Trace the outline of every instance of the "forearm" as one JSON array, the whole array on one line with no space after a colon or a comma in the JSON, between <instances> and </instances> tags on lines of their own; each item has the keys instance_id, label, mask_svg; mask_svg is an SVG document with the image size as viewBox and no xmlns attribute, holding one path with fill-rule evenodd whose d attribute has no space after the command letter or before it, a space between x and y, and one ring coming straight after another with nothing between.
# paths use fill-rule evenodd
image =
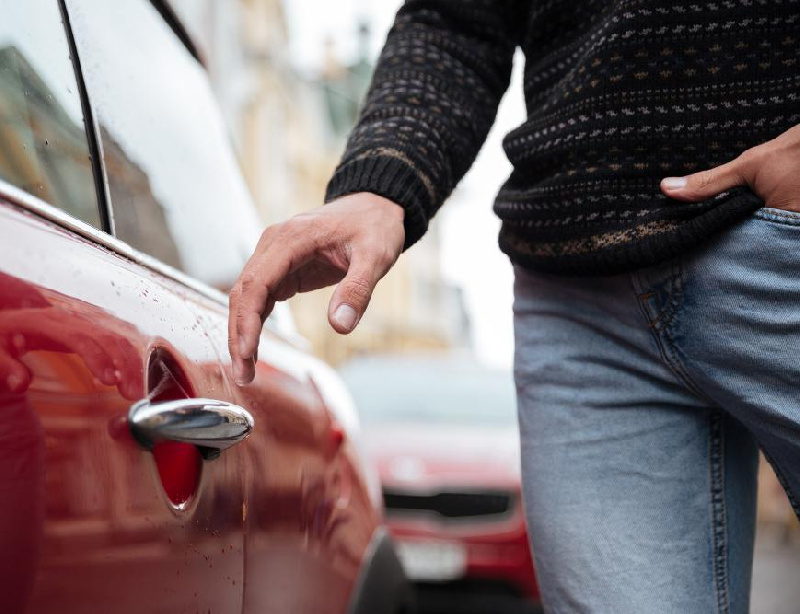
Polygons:
<instances>
[{"instance_id":1,"label":"forearm","mask_svg":"<svg viewBox=\"0 0 800 614\"><path fill-rule=\"evenodd\" d=\"M499 102L508 85L513 55L524 26L528 2L521 0L409 0L399 12L377 65L359 122L351 134L344 156L328 188L326 200L357 192L373 192L394 201L405 209L406 248L420 238L427 228L428 222L473 162L494 120Z\"/></svg>"}]
</instances>

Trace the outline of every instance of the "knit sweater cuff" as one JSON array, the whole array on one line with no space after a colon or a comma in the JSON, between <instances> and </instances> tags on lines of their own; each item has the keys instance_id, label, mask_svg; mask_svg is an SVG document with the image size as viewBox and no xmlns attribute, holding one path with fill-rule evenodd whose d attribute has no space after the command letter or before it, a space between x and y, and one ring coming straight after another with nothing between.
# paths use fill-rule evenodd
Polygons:
<instances>
[{"instance_id":1,"label":"knit sweater cuff","mask_svg":"<svg viewBox=\"0 0 800 614\"><path fill-rule=\"evenodd\" d=\"M398 158L380 155L375 155L341 163L327 187L325 198L326 203L345 195L361 192L368 192L389 199L404 209L405 243L403 249L406 250L423 236L428 226L428 217L425 212L425 205L430 199L430 194L424 183L410 166Z\"/></svg>"}]
</instances>

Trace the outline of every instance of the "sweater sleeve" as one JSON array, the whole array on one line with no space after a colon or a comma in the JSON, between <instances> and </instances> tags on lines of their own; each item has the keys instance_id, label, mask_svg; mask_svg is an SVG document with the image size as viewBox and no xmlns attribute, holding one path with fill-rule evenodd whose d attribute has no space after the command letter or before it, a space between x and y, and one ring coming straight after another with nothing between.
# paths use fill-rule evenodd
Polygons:
<instances>
[{"instance_id":1,"label":"sweater sleeve","mask_svg":"<svg viewBox=\"0 0 800 614\"><path fill-rule=\"evenodd\" d=\"M326 202L347 194L369 192L388 198L405 209L406 250L427 231L428 222L472 164L494 121L500 99L508 87L514 53L524 29L530 0L407 0L398 13L381 54L358 123L350 135L345 152L327 188Z\"/></svg>"}]
</instances>

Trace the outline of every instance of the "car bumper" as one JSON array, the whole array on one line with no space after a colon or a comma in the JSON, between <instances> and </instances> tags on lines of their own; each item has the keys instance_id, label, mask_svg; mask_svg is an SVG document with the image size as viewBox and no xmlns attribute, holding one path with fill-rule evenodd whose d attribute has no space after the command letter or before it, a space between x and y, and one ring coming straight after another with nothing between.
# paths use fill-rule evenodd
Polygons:
<instances>
[{"instance_id":1,"label":"car bumper","mask_svg":"<svg viewBox=\"0 0 800 614\"><path fill-rule=\"evenodd\" d=\"M398 518L389 518L387 522L390 530L406 556L402 556L410 577L416 582L443 584L485 583L496 587L505 586L511 591L529 600L538 601L539 595L528 538L521 512L498 523L486 521L469 522L464 520L439 522L428 519ZM438 570L429 560L427 568L424 563L415 569L415 561L408 559L409 553L416 553L417 558L424 557L428 551L432 558L436 558L437 547L442 553Z\"/></svg>"}]
</instances>

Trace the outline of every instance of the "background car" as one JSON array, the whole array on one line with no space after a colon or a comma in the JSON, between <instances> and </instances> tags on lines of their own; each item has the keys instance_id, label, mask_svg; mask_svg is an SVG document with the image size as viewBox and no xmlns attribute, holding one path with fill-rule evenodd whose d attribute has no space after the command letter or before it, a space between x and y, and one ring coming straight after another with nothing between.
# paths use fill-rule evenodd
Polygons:
<instances>
[{"instance_id":1,"label":"background car","mask_svg":"<svg viewBox=\"0 0 800 614\"><path fill-rule=\"evenodd\" d=\"M403 573L381 519L380 491L357 451L354 415L337 375L304 351L284 311L267 319L254 384L242 389L233 383L227 351L227 298L212 288L230 285L260 229L195 48L165 3L137 0L113 3L102 0L0 0L0 489L0 610L7 614L61 612L370 613L399 611L404 602Z\"/></svg>"},{"instance_id":2,"label":"background car","mask_svg":"<svg viewBox=\"0 0 800 614\"><path fill-rule=\"evenodd\" d=\"M389 527L399 543L401 556L409 577L417 583L420 608L438 612L454 609L484 612L531 610L539 598L520 497L519 442L512 375L508 371L487 369L466 358L413 356L377 357L354 360L339 369L360 411L367 455L375 459L380 475Z\"/></svg>"}]
</instances>

